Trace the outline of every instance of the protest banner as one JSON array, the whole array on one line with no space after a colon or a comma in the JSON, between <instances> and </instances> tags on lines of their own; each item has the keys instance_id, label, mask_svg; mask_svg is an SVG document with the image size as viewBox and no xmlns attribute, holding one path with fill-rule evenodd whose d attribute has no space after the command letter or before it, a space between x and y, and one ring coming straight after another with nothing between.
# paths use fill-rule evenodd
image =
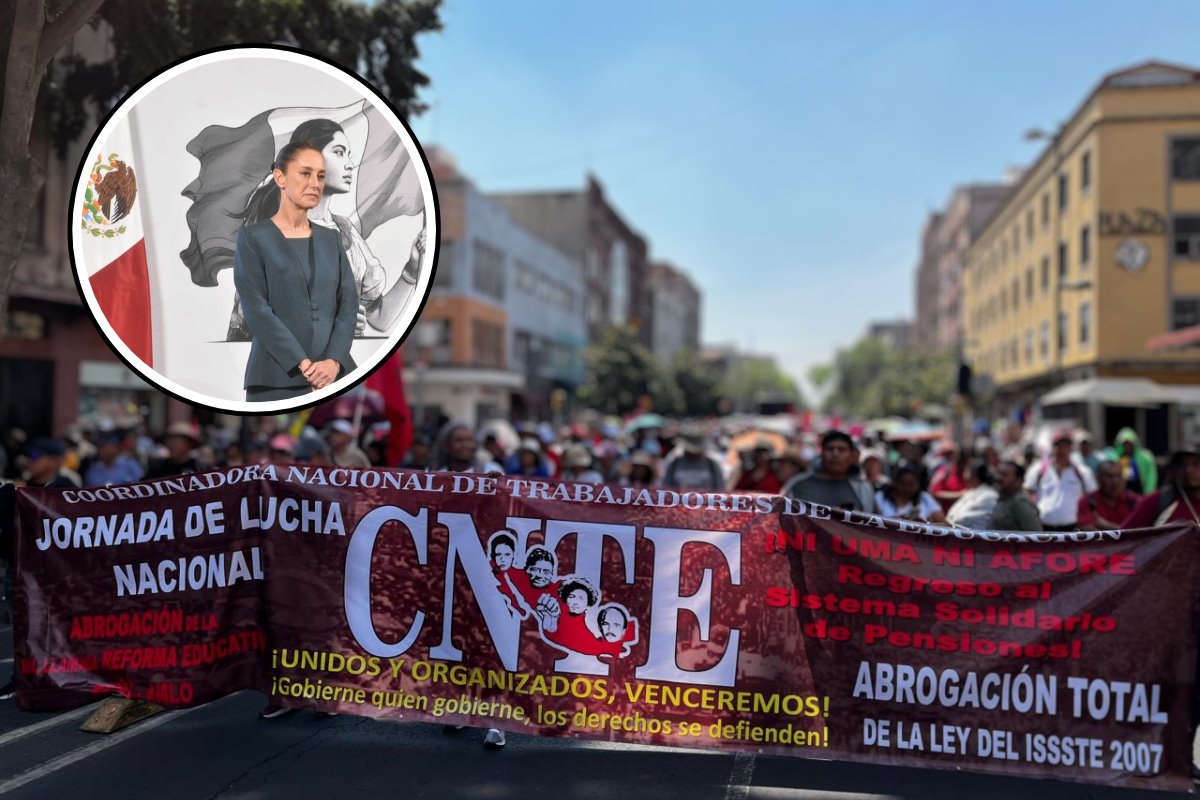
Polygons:
<instances>
[{"instance_id":1,"label":"protest banner","mask_svg":"<svg viewBox=\"0 0 1200 800\"><path fill-rule=\"evenodd\" d=\"M1200 539L1194 526L1062 534L996 534L887 520L766 495L679 492L458 474L262 465L102 489L21 491L18 502L16 669L22 707L57 708L112 691L178 708L244 689L262 689L282 704L377 717L495 727L515 732L945 768L1162 789L1189 789Z\"/></svg>"}]
</instances>

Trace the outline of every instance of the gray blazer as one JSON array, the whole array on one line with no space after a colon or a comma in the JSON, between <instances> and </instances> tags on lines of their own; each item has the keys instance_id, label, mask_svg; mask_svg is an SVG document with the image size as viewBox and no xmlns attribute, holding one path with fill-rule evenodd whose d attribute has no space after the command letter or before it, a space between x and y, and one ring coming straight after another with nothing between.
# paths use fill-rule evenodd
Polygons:
<instances>
[{"instance_id":1,"label":"gray blazer","mask_svg":"<svg viewBox=\"0 0 1200 800\"><path fill-rule=\"evenodd\" d=\"M299 263L278 227L270 219L238 229L233 276L252 341L243 387L307 388L308 384L298 367L305 357L315 361L331 358L342 364L339 379L356 368L349 351L357 323L358 295L353 272L337 231L312 224L316 276L310 291L306 278L307 266Z\"/></svg>"}]
</instances>

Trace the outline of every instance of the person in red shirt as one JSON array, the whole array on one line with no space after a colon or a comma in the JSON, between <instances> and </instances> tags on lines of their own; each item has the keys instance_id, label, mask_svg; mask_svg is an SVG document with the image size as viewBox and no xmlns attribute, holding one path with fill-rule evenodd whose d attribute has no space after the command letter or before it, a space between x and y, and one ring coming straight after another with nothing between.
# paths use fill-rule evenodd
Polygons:
<instances>
[{"instance_id":1,"label":"person in red shirt","mask_svg":"<svg viewBox=\"0 0 1200 800\"><path fill-rule=\"evenodd\" d=\"M1121 467L1116 461L1106 461L1099 464L1097 473L1098 489L1079 498L1077 514L1077 528L1082 531L1119 529L1122 523L1132 512L1141 497L1126 489Z\"/></svg>"},{"instance_id":2,"label":"person in red shirt","mask_svg":"<svg viewBox=\"0 0 1200 800\"><path fill-rule=\"evenodd\" d=\"M1191 522L1200 526L1200 452L1191 450L1172 453L1168 466L1168 483L1160 490L1147 495L1140 500L1120 527L1124 529L1155 527L1172 522Z\"/></svg>"},{"instance_id":3,"label":"person in red shirt","mask_svg":"<svg viewBox=\"0 0 1200 800\"><path fill-rule=\"evenodd\" d=\"M560 603L553 605L542 600L538 608L542 621L542 632L545 640L570 651L595 656L608 651L607 643L593 632L587 623L587 611L598 604L600 594L587 580L577 576L567 576L561 583L558 593Z\"/></svg>"},{"instance_id":4,"label":"person in red shirt","mask_svg":"<svg viewBox=\"0 0 1200 800\"><path fill-rule=\"evenodd\" d=\"M755 444L751 454L751 466L743 472L732 488L737 491L750 491L776 494L783 487L771 467L771 459L773 452L773 448L769 441L761 440Z\"/></svg>"},{"instance_id":5,"label":"person in red shirt","mask_svg":"<svg viewBox=\"0 0 1200 800\"><path fill-rule=\"evenodd\" d=\"M499 590L513 612L522 618L527 616L513 583L509 578L509 574L517 572L513 567L514 558L516 550L516 536L506 528L495 532L488 540L488 550L494 574L496 578Z\"/></svg>"}]
</instances>

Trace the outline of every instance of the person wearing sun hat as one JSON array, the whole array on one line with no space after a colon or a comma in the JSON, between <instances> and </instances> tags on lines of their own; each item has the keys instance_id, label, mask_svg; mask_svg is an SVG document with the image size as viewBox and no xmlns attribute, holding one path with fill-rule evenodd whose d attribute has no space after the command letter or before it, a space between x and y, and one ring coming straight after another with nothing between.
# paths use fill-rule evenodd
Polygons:
<instances>
[{"instance_id":1,"label":"person wearing sun hat","mask_svg":"<svg viewBox=\"0 0 1200 800\"><path fill-rule=\"evenodd\" d=\"M146 479L154 479L177 476L197 472L200 468L198 462L192 453L203 443L194 432L191 424L186 422L176 422L169 426L161 439L168 452L167 457L152 463L146 474Z\"/></svg>"}]
</instances>

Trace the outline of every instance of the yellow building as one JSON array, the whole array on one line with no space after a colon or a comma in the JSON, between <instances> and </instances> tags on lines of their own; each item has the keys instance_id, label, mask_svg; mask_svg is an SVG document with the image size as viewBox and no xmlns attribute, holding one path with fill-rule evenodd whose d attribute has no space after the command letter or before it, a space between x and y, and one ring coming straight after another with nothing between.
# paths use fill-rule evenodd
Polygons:
<instances>
[{"instance_id":1,"label":"yellow building","mask_svg":"<svg viewBox=\"0 0 1200 800\"><path fill-rule=\"evenodd\" d=\"M1028 405L1055 387L1080 380L1146 378L1161 384L1200 384L1200 350L1151 351L1147 341L1166 332L1200 324L1200 71L1152 62L1106 76L1060 130L1048 135L1048 146L1011 192L967 254L964 276L964 351L976 374L992 379L1000 406ZM1108 439L1119 426L1132 423L1165 443L1171 423L1167 409L1109 408L1100 413L1094 405L1074 416Z\"/></svg>"}]
</instances>

